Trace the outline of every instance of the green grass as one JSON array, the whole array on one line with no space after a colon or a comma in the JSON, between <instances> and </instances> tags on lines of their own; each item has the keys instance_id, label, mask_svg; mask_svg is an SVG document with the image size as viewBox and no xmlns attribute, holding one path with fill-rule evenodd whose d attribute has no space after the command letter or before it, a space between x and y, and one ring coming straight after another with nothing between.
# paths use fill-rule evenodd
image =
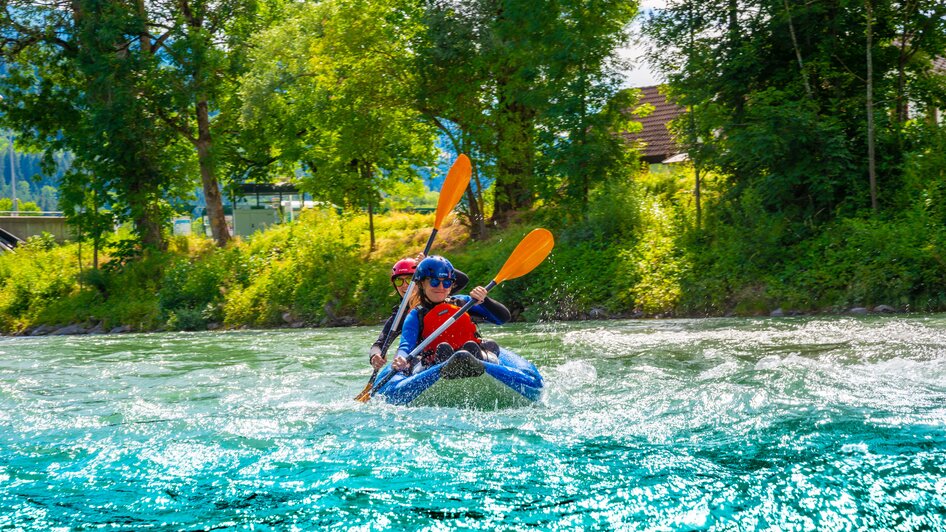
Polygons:
<instances>
[{"instance_id":1,"label":"green grass","mask_svg":"<svg viewBox=\"0 0 946 532\"><path fill-rule=\"evenodd\" d=\"M647 175L633 183L597 192L581 219L570 218L551 208L539 208L481 242L470 241L467 229L451 217L444 225L433 248L470 276L472 286L486 284L495 275L519 240L535 226L551 228L557 244L547 261L527 275L500 285L493 293L519 320L574 319L597 315L624 316L634 314L687 316L765 314L778 307L805 312L837 311L854 306L892 305L903 310L946 310L946 232L938 209L920 207L883 218L871 216L840 218L820 227L804 227L762 209L757 197L748 191L736 199L723 197L724 184L709 178L705 181L703 230L696 232L694 206L688 189L693 176L681 171ZM211 325L273 327L297 321L316 326L380 323L396 302L387 274L394 260L420 252L430 233L433 215L394 213L375 217L377 249L368 250L367 216L309 210L294 223L275 227L219 250L207 238L174 237L168 252L145 253L140 259L120 263L121 238L117 237L103 253L104 268L91 269L89 245L83 246L81 268L77 243L60 246L38 237L13 253L0 255L0 330L10 334L43 324L100 323L106 328L124 325L137 330L201 330Z\"/></svg>"}]
</instances>

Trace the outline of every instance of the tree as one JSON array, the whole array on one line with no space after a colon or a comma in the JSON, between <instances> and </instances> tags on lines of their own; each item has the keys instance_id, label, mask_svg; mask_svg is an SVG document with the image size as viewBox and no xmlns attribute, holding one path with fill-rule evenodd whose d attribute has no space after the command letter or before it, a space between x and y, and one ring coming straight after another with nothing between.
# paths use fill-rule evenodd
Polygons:
<instances>
[{"instance_id":1,"label":"tree","mask_svg":"<svg viewBox=\"0 0 946 532\"><path fill-rule=\"evenodd\" d=\"M636 12L636 2L604 1L590 5L581 1L541 2L482 0L470 2L428 1L424 10L427 29L419 46L418 65L422 82L418 102L425 115L446 133L454 123L461 131L451 136L453 143L469 153L480 153L478 168L490 168L494 189L493 222L503 222L514 212L529 208L538 197L554 199L563 190L565 203L583 204L592 182L622 164L625 147L604 129L617 117L612 113L602 113L619 88L617 49L627 41L626 26Z\"/></svg>"},{"instance_id":2,"label":"tree","mask_svg":"<svg viewBox=\"0 0 946 532\"><path fill-rule=\"evenodd\" d=\"M174 2L149 4L150 12L146 11L143 1L138 4L139 16L154 21L151 25L168 28L162 45L158 44L155 52L162 60L162 90L149 96L163 121L195 149L212 236L219 246L224 246L230 238L224 215L220 183L220 171L242 167L240 156L233 151L233 144L240 136L235 115L240 111L236 82L247 69L248 44L253 34L266 26L279 11L280 1L269 1L262 10L256 0L179 0Z\"/></svg>"},{"instance_id":3,"label":"tree","mask_svg":"<svg viewBox=\"0 0 946 532\"><path fill-rule=\"evenodd\" d=\"M256 0L234 0L155 2L111 0L59 0L38 4L22 0L12 0L0 21L5 31L4 54L12 60L11 75L4 85L21 103L4 102L10 122L22 130L35 132L30 143L49 152L65 148L77 155L80 171L71 175L76 179L104 179L117 187L116 201L128 209L112 211L121 219L130 218L143 242L163 247L162 229L168 215L167 200L183 194L190 176L200 174L214 238L221 247L230 238L224 220L218 173L232 151L215 149L218 137L237 136L231 127L236 121L221 109L239 109L239 105L226 105L235 91L233 84L245 65L245 45L250 34L268 19L259 15Z\"/></svg>"},{"instance_id":4,"label":"tree","mask_svg":"<svg viewBox=\"0 0 946 532\"><path fill-rule=\"evenodd\" d=\"M732 194L751 188L759 192L766 209L803 225L870 205L868 131L876 132L876 196L879 205L884 205L883 189L895 190L902 173L903 148L897 143L896 107L898 70L896 7L892 2L872 2L870 50L875 77L868 83L865 41L868 26L864 3L850 0L804 3L781 0L721 0L697 3L683 0L672 2L646 23L646 33L654 40L650 59L667 75L676 101L694 110L695 133L707 143L699 149L707 166L731 177ZM916 62L908 63L907 92L929 67L929 59L944 50L933 37L918 37L911 43L924 53L915 54ZM867 88L870 84L875 102L884 102L890 112L874 112L875 127L867 127Z\"/></svg>"},{"instance_id":5,"label":"tree","mask_svg":"<svg viewBox=\"0 0 946 532\"><path fill-rule=\"evenodd\" d=\"M41 210L49 212L56 211L58 210L58 196L56 188L48 185L44 185L41 190L39 202Z\"/></svg>"},{"instance_id":6,"label":"tree","mask_svg":"<svg viewBox=\"0 0 946 532\"><path fill-rule=\"evenodd\" d=\"M413 82L411 71L412 53L409 44L418 27L409 6L369 0L336 0L302 7L285 22L260 36L256 66L245 79L247 121L256 125L261 134L272 141L272 149L279 154L279 166L292 173L298 164L304 172L301 186L315 197L348 207L364 208L369 214L371 248L374 248L373 214L380 201L380 193L395 182L415 179L418 167L427 166L433 157L433 132L412 106Z\"/></svg>"},{"instance_id":7,"label":"tree","mask_svg":"<svg viewBox=\"0 0 946 532\"><path fill-rule=\"evenodd\" d=\"M142 244L162 248L164 244L162 228L167 218L166 198L180 193L186 180L179 177L186 164L172 131L162 124L151 101L146 98L163 79L157 75L160 61L153 53L165 39L152 36L147 22L125 2L80 0L37 3L11 0L0 17L4 37L2 50L9 72L0 82L3 93L12 96L0 102L4 122L20 132L19 142L44 151L44 167L53 171L56 153L68 151L76 155L75 170L63 179L80 181L67 184L115 191L113 208L118 219L131 221Z\"/></svg>"},{"instance_id":8,"label":"tree","mask_svg":"<svg viewBox=\"0 0 946 532\"><path fill-rule=\"evenodd\" d=\"M616 51L627 43L626 27L637 12L637 3L624 1L597 2L591 5L580 0L559 2L561 11L550 30L544 33L548 41L546 45L552 52L548 65L549 104L540 119L540 148L546 160L545 171L548 196L552 186L564 188L564 203L572 212L587 216L589 195L594 186L627 177L635 167L635 155L618 133L630 129L632 120L631 110L636 102L636 92L620 90L625 64L616 57ZM569 46L557 46L562 42L568 42Z\"/></svg>"}]
</instances>

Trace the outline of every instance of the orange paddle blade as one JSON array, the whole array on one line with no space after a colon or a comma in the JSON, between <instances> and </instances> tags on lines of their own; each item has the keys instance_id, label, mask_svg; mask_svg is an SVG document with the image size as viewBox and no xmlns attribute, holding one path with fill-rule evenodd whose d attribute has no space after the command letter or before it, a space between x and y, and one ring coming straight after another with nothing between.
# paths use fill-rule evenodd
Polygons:
<instances>
[{"instance_id":1,"label":"orange paddle blade","mask_svg":"<svg viewBox=\"0 0 946 532\"><path fill-rule=\"evenodd\" d=\"M554 247L554 239L550 231L543 228L538 228L529 233L518 245L509 257L494 280L497 285L505 280L517 278L530 272L546 258Z\"/></svg>"},{"instance_id":2,"label":"orange paddle blade","mask_svg":"<svg viewBox=\"0 0 946 532\"><path fill-rule=\"evenodd\" d=\"M472 171L471 163L468 157L464 154L460 154L449 171L441 188L435 217L434 228L439 230L441 224L447 215L458 203L469 184Z\"/></svg>"},{"instance_id":3,"label":"orange paddle blade","mask_svg":"<svg viewBox=\"0 0 946 532\"><path fill-rule=\"evenodd\" d=\"M373 378L366 386L354 399L355 401L362 402L367 402L370 397L370 393L372 389L373 385Z\"/></svg>"}]
</instances>

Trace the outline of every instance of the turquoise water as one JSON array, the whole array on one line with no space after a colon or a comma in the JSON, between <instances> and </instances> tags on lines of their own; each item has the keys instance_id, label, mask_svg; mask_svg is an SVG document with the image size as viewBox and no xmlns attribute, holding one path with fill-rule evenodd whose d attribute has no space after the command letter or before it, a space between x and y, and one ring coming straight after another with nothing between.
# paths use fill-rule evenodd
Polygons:
<instances>
[{"instance_id":1,"label":"turquoise water","mask_svg":"<svg viewBox=\"0 0 946 532\"><path fill-rule=\"evenodd\" d=\"M495 412L403 407L352 402L369 375L365 350L377 332L371 328L0 339L0 529L327 529L756 530L946 530L946 316L908 317L673 320L538 324L491 329L489 335L536 363L547 379L547 395L539 406Z\"/></svg>"}]
</instances>

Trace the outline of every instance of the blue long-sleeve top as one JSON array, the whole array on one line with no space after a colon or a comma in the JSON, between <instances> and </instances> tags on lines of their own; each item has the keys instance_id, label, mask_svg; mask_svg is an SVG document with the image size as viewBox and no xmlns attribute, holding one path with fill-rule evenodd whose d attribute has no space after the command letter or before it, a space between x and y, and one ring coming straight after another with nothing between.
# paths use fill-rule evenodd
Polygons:
<instances>
[{"instance_id":1,"label":"blue long-sleeve top","mask_svg":"<svg viewBox=\"0 0 946 532\"><path fill-rule=\"evenodd\" d=\"M422 340L421 335L423 327L418 307L409 312L404 320L401 336L401 340L398 350L398 356L407 357ZM470 308L469 312L474 321L487 321L501 326L512 318L509 310L501 303L488 297L483 302ZM451 303L462 307L472 298L468 295L451 296Z\"/></svg>"},{"instance_id":2,"label":"blue long-sleeve top","mask_svg":"<svg viewBox=\"0 0 946 532\"><path fill-rule=\"evenodd\" d=\"M386 321L378 338L372 346L376 346L382 350L382 358L386 355L389 345L393 344L394 339L400 334L407 314L402 315L400 324L394 324L400 304L393 306L391 315ZM454 269L454 283L451 289L451 295L463 289L468 284L469 280L468 276L464 272ZM419 284L416 289L421 289Z\"/></svg>"}]
</instances>

